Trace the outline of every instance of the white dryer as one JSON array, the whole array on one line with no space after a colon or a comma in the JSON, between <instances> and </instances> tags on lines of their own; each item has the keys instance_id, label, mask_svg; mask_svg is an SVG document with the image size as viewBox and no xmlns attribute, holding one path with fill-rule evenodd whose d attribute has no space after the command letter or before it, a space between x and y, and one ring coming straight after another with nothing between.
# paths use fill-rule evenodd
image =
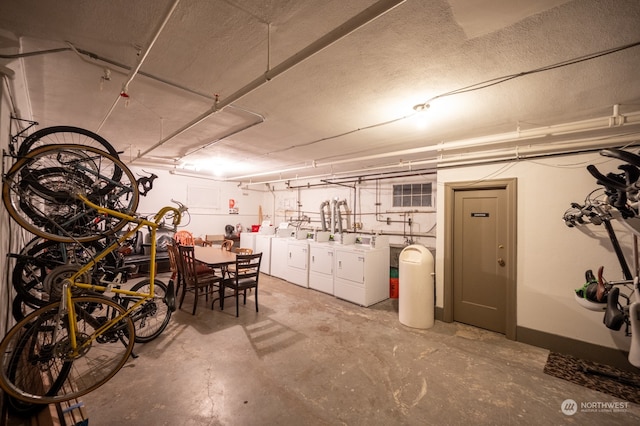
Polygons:
<instances>
[{"instance_id":1,"label":"white dryer","mask_svg":"<svg viewBox=\"0 0 640 426\"><path fill-rule=\"evenodd\" d=\"M376 245L360 244L336 246L335 253L334 296L366 307L389 298L390 247L385 240Z\"/></svg>"},{"instance_id":2,"label":"white dryer","mask_svg":"<svg viewBox=\"0 0 640 426\"><path fill-rule=\"evenodd\" d=\"M334 293L334 286L335 250L334 243L324 242L309 242L309 288L333 295Z\"/></svg>"},{"instance_id":3,"label":"white dryer","mask_svg":"<svg viewBox=\"0 0 640 426\"><path fill-rule=\"evenodd\" d=\"M287 273L286 280L297 285L308 288L309 286L309 242L305 239L289 239L287 246Z\"/></svg>"}]
</instances>

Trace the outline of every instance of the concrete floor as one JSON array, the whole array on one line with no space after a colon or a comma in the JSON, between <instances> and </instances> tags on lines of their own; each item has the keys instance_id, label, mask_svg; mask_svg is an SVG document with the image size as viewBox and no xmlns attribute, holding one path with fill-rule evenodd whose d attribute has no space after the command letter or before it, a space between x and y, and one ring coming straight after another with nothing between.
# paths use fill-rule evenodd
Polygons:
<instances>
[{"instance_id":1,"label":"concrete floor","mask_svg":"<svg viewBox=\"0 0 640 426\"><path fill-rule=\"evenodd\" d=\"M367 309L263 274L259 294L260 312L256 313L252 295L237 319L232 302L222 311L201 304L195 317L191 315L191 296L187 296L182 310L175 313L167 330L156 341L135 347L140 357L131 361L107 384L82 398L92 426L115 425L452 425L551 425L566 424L595 425L623 425L640 424L640 406L632 404L620 412L578 412L572 416L561 413L561 403L567 399L583 402L613 402L619 399L543 374L548 351L509 340L500 335L464 325L438 322L429 330L409 329L398 322L397 300L388 300Z\"/></svg>"}]
</instances>

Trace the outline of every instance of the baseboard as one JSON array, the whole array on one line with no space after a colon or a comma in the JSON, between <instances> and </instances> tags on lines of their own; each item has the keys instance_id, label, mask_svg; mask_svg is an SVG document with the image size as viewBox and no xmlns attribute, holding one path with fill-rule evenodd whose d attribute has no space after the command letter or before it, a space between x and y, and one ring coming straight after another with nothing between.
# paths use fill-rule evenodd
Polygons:
<instances>
[{"instance_id":1,"label":"baseboard","mask_svg":"<svg viewBox=\"0 0 640 426\"><path fill-rule=\"evenodd\" d=\"M516 329L516 340L520 342L543 348L555 352L574 356L581 359L608 365L623 370L637 373L638 369L629 363L628 358L628 352L621 350L589 343L541 331L518 326ZM435 307L435 319L444 322L444 309L440 307Z\"/></svg>"},{"instance_id":2,"label":"baseboard","mask_svg":"<svg viewBox=\"0 0 640 426\"><path fill-rule=\"evenodd\" d=\"M550 351L574 356L581 359L608 365L623 370L637 373L638 369L629 363L628 358L628 352L616 349L589 343L573 339L523 327L517 327L517 341L550 350Z\"/></svg>"}]
</instances>

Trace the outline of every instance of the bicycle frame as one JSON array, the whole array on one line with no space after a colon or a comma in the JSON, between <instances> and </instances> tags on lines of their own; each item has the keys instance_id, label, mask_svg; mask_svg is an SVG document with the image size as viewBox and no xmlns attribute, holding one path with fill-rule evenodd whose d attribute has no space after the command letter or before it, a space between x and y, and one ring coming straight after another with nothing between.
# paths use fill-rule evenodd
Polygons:
<instances>
[{"instance_id":1,"label":"bicycle frame","mask_svg":"<svg viewBox=\"0 0 640 426\"><path fill-rule=\"evenodd\" d=\"M91 202L82 193L76 196L87 205L102 214L111 215L137 224L129 230L63 282L63 296L59 312L60 317L65 314L69 320L69 337L72 350L71 357L78 356L82 351L86 347L121 320L140 306L147 300L156 297L154 284L156 271L156 235L162 221L167 214L173 213L173 228L180 224L182 209L166 206L161 209L155 216L153 221L131 215L99 206ZM149 293L130 291L114 287L112 282L105 285L98 285L79 281L80 277L91 270L99 261L118 248L120 244L134 235L139 230L145 226L149 228L151 237L149 279ZM127 308L125 312L108 321L100 327L85 341L79 346L77 339L77 328L75 307L73 303L73 288L78 288L87 290L113 293L140 298L133 305Z\"/></svg>"}]
</instances>

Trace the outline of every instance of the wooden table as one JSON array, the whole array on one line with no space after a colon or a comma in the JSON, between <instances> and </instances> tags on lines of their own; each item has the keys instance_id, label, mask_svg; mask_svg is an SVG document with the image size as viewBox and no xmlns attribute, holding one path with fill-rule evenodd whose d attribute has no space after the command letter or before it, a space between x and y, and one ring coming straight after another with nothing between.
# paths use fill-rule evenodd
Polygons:
<instances>
[{"instance_id":1,"label":"wooden table","mask_svg":"<svg viewBox=\"0 0 640 426\"><path fill-rule=\"evenodd\" d=\"M221 268L231 264L234 264L236 260L236 253L221 249L220 247L202 246L194 246L194 253L196 260L203 263L212 268Z\"/></svg>"},{"instance_id":2,"label":"wooden table","mask_svg":"<svg viewBox=\"0 0 640 426\"><path fill-rule=\"evenodd\" d=\"M236 253L225 250L219 247L203 246L194 246L194 255L196 260L203 263L212 268L221 268L223 279L225 278L225 272L228 265L235 264L236 258ZM212 309L215 301L224 297L223 292L223 286L220 284L219 291L219 298L212 301Z\"/></svg>"}]
</instances>

